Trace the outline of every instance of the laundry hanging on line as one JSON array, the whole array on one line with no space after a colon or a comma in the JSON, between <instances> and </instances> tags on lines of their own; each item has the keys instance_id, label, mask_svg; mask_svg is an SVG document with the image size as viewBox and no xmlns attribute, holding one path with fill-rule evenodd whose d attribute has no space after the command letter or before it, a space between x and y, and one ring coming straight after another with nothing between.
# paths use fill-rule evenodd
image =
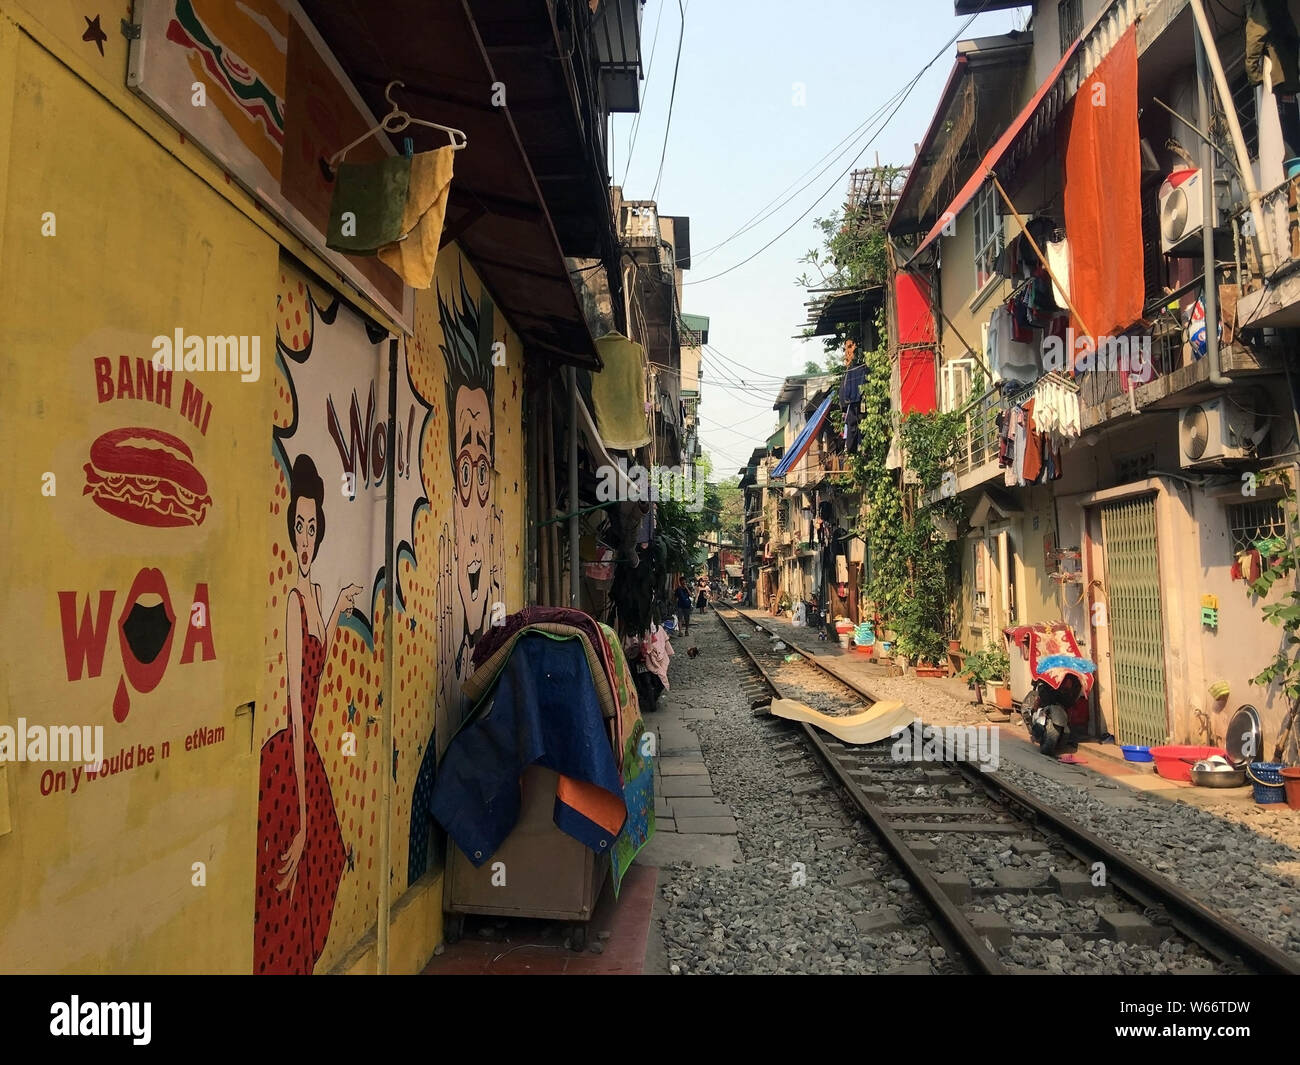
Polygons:
<instances>
[{"instance_id":1,"label":"laundry hanging on line","mask_svg":"<svg viewBox=\"0 0 1300 1065\"><path fill-rule=\"evenodd\" d=\"M407 284L419 289L429 289L440 243L453 169L454 149L450 146L410 156L396 155L371 163L341 163L336 174L326 241L330 249L354 255L376 255Z\"/></svg>"}]
</instances>

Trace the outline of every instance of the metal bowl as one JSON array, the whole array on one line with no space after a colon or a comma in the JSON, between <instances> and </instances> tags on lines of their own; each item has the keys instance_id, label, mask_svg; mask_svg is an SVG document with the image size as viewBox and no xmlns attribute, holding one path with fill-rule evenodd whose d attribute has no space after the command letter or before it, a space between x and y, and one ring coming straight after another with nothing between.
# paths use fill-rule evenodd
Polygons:
<instances>
[{"instance_id":1,"label":"metal bowl","mask_svg":"<svg viewBox=\"0 0 1300 1065\"><path fill-rule=\"evenodd\" d=\"M1196 786L1210 788L1231 788L1244 786L1247 782L1245 767L1232 770L1204 770L1190 769L1191 782Z\"/></svg>"}]
</instances>

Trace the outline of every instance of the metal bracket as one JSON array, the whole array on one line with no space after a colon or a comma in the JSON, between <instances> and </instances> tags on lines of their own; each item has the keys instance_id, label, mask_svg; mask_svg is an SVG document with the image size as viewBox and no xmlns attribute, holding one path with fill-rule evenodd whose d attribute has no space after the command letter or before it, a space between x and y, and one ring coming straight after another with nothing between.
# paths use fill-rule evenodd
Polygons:
<instances>
[{"instance_id":1,"label":"metal bracket","mask_svg":"<svg viewBox=\"0 0 1300 1065\"><path fill-rule=\"evenodd\" d=\"M123 18L120 23L120 29L123 37L129 40L138 40L141 38L142 28L141 24L131 23L127 19Z\"/></svg>"}]
</instances>

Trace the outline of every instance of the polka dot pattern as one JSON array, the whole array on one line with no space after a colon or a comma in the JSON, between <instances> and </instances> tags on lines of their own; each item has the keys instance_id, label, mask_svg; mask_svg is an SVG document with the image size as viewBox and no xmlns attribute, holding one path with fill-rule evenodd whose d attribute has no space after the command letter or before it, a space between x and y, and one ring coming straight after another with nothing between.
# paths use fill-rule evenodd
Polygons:
<instances>
[{"instance_id":1,"label":"polka dot pattern","mask_svg":"<svg viewBox=\"0 0 1300 1065\"><path fill-rule=\"evenodd\" d=\"M385 656L383 636L387 598L381 594L375 606L373 651L351 630L340 627L321 663L309 738L320 763L341 839L341 850L325 847L328 863L313 866L337 885L332 915L325 918L326 940L317 949L318 928L299 914L286 920L271 917L268 946L286 934L303 948L282 947L282 955L320 971L330 968L373 924L380 873L378 813L382 771L393 780L391 869L395 898L428 867L430 822L427 811L436 767L435 708L443 669L453 668L457 647L439 647L435 614L439 540L444 528L454 529L455 484L448 454L443 358L435 287L417 294L413 336L407 346L411 385L432 409L419 444L423 491L429 502L405 531L399 514L398 538L410 540L416 562L403 557L398 564L405 609L395 617L393 739L398 754L394 778L392 753L382 752L380 722ZM287 597L296 572L283 515L290 493L284 469L271 457L272 492L267 515L268 614L265 629L266 697L257 715L265 769L272 745L290 744L284 633ZM506 366L497 368L494 390L498 403L495 465L500 472L494 500L502 512L507 544L514 545L524 524L522 345L497 312L493 333L507 344ZM281 268L278 319L281 345L295 352L310 352L313 330L326 328L316 311L329 305L334 295L287 265ZM461 268L472 299L482 290L471 268L451 247L440 257L435 285L458 292ZM506 548L506 611L522 608L523 553ZM272 424L283 429L294 423L293 395L284 372L276 373ZM258 887L262 892L262 845L270 842L276 820L259 800ZM293 768L275 762L276 771L262 781L263 794L277 795L281 781L294 788ZM283 360L295 376L311 372L310 353L304 362ZM261 960L263 908L258 902L255 957ZM345 753L345 735L355 738L355 757ZM296 830L296 792L291 817Z\"/></svg>"},{"instance_id":2,"label":"polka dot pattern","mask_svg":"<svg viewBox=\"0 0 1300 1065\"><path fill-rule=\"evenodd\" d=\"M261 750L255 915L254 971L258 973L311 974L324 948L346 856L325 764L310 736L325 657L323 643L310 631L301 595L294 593L301 616L302 651L303 781L297 779L295 741L292 728L277 733ZM284 857L302 832L304 847L289 884L284 884ZM305 802L306 825L299 819Z\"/></svg>"}]
</instances>

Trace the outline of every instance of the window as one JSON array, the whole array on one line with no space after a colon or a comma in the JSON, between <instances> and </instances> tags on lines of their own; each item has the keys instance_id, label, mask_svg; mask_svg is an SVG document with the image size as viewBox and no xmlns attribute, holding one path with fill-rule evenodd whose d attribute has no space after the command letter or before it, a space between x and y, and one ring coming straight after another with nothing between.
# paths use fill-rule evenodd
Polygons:
<instances>
[{"instance_id":1,"label":"window","mask_svg":"<svg viewBox=\"0 0 1300 1065\"><path fill-rule=\"evenodd\" d=\"M976 292L980 292L995 275L996 260L1002 248L1002 226L995 202L996 190L992 184L986 184L976 196L974 207Z\"/></svg>"},{"instance_id":2,"label":"window","mask_svg":"<svg viewBox=\"0 0 1300 1065\"><path fill-rule=\"evenodd\" d=\"M1229 504L1226 508L1233 555L1250 550L1257 541L1285 536L1286 526L1284 511L1280 499L1237 504Z\"/></svg>"},{"instance_id":3,"label":"window","mask_svg":"<svg viewBox=\"0 0 1300 1065\"><path fill-rule=\"evenodd\" d=\"M1123 484L1142 479L1148 477L1155 466L1156 458L1154 447L1140 452L1132 453L1118 457L1115 461L1117 477L1117 484Z\"/></svg>"},{"instance_id":4,"label":"window","mask_svg":"<svg viewBox=\"0 0 1300 1065\"><path fill-rule=\"evenodd\" d=\"M1081 0L1061 0L1058 4L1058 23L1060 47L1060 54L1063 56L1070 46L1079 36L1082 31L1082 8Z\"/></svg>"},{"instance_id":5,"label":"window","mask_svg":"<svg viewBox=\"0 0 1300 1065\"><path fill-rule=\"evenodd\" d=\"M971 399L974 359L953 359L943 364L941 379L941 406L943 411L948 412L961 410Z\"/></svg>"}]
</instances>

